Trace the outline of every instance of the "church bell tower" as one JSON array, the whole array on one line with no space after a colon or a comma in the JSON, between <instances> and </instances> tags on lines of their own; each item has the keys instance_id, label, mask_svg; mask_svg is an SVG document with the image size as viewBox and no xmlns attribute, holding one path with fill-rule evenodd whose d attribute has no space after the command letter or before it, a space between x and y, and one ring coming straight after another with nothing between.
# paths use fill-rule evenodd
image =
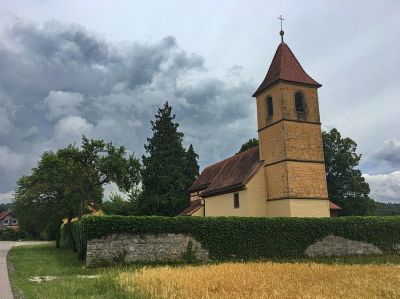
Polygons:
<instances>
[{"instance_id":1,"label":"church bell tower","mask_svg":"<svg viewBox=\"0 0 400 299\"><path fill-rule=\"evenodd\" d=\"M318 88L322 86L309 76L304 70L288 46L283 40L284 33L281 29L280 35L282 40L277 49L265 78L252 97L256 97L260 161L264 160L264 168L267 204L266 210L267 216L322 217L329 217L329 203L327 189L318 100Z\"/></svg>"}]
</instances>

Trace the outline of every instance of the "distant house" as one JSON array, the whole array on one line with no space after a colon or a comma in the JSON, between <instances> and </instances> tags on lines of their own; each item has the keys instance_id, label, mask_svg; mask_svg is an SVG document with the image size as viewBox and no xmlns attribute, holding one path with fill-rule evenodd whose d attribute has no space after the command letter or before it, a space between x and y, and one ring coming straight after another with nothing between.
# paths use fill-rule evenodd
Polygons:
<instances>
[{"instance_id":1,"label":"distant house","mask_svg":"<svg viewBox=\"0 0 400 299\"><path fill-rule=\"evenodd\" d=\"M8 227L11 228L18 228L19 226L18 221L15 215L12 211L2 211L4 212L0 212L0 228Z\"/></svg>"}]
</instances>

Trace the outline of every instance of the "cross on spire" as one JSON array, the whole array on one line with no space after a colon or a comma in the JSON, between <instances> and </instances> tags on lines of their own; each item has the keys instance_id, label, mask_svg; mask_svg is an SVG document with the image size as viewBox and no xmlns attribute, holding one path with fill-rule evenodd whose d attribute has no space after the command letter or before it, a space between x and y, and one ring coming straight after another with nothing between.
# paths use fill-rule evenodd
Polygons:
<instances>
[{"instance_id":1,"label":"cross on spire","mask_svg":"<svg viewBox=\"0 0 400 299\"><path fill-rule=\"evenodd\" d=\"M285 20L282 16L281 14L279 18L278 18L280 21L281 28L280 32L281 38L282 44L283 42L283 38L284 32L282 28L283 22L283 20Z\"/></svg>"}]
</instances>

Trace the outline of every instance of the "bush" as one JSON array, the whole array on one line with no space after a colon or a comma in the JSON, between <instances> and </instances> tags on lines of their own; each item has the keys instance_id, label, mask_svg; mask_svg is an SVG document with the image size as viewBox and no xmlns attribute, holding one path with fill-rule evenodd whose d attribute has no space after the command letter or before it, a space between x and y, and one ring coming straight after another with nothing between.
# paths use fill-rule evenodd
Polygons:
<instances>
[{"instance_id":1,"label":"bush","mask_svg":"<svg viewBox=\"0 0 400 299\"><path fill-rule=\"evenodd\" d=\"M81 232L82 233L80 221L75 220L71 222L71 226L73 242L68 238L67 233L67 223L63 223L61 226L61 247L65 247L70 248L77 252L80 259L84 259L86 252L86 239L82 236Z\"/></svg>"},{"instance_id":2,"label":"bush","mask_svg":"<svg viewBox=\"0 0 400 299\"><path fill-rule=\"evenodd\" d=\"M27 238L27 233L18 229L4 228L0 228L0 240L3 241L16 241L21 240Z\"/></svg>"},{"instance_id":3,"label":"bush","mask_svg":"<svg viewBox=\"0 0 400 299\"><path fill-rule=\"evenodd\" d=\"M80 244L85 247L85 240L102 237L115 233L145 234L150 233L156 234L163 233L183 233L190 234L207 248L212 258L220 260L236 258L245 259L281 257L301 257L308 246L331 234L354 240L372 243L386 253L393 253L395 244L400 244L400 217L349 217L327 218L261 218L239 217L166 217L148 216L144 217L126 216L84 216L80 222L81 229Z\"/></svg>"}]
</instances>

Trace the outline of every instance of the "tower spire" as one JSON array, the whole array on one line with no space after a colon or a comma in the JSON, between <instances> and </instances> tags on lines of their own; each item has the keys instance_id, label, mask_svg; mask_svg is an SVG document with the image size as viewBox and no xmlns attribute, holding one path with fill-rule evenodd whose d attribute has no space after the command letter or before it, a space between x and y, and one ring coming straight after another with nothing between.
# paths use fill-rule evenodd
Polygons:
<instances>
[{"instance_id":1,"label":"tower spire","mask_svg":"<svg viewBox=\"0 0 400 299\"><path fill-rule=\"evenodd\" d=\"M280 31L281 41L283 44L283 40L284 32L282 27L283 21L284 20L285 20L282 16L281 14L279 18L278 18L280 21L281 29Z\"/></svg>"}]
</instances>

